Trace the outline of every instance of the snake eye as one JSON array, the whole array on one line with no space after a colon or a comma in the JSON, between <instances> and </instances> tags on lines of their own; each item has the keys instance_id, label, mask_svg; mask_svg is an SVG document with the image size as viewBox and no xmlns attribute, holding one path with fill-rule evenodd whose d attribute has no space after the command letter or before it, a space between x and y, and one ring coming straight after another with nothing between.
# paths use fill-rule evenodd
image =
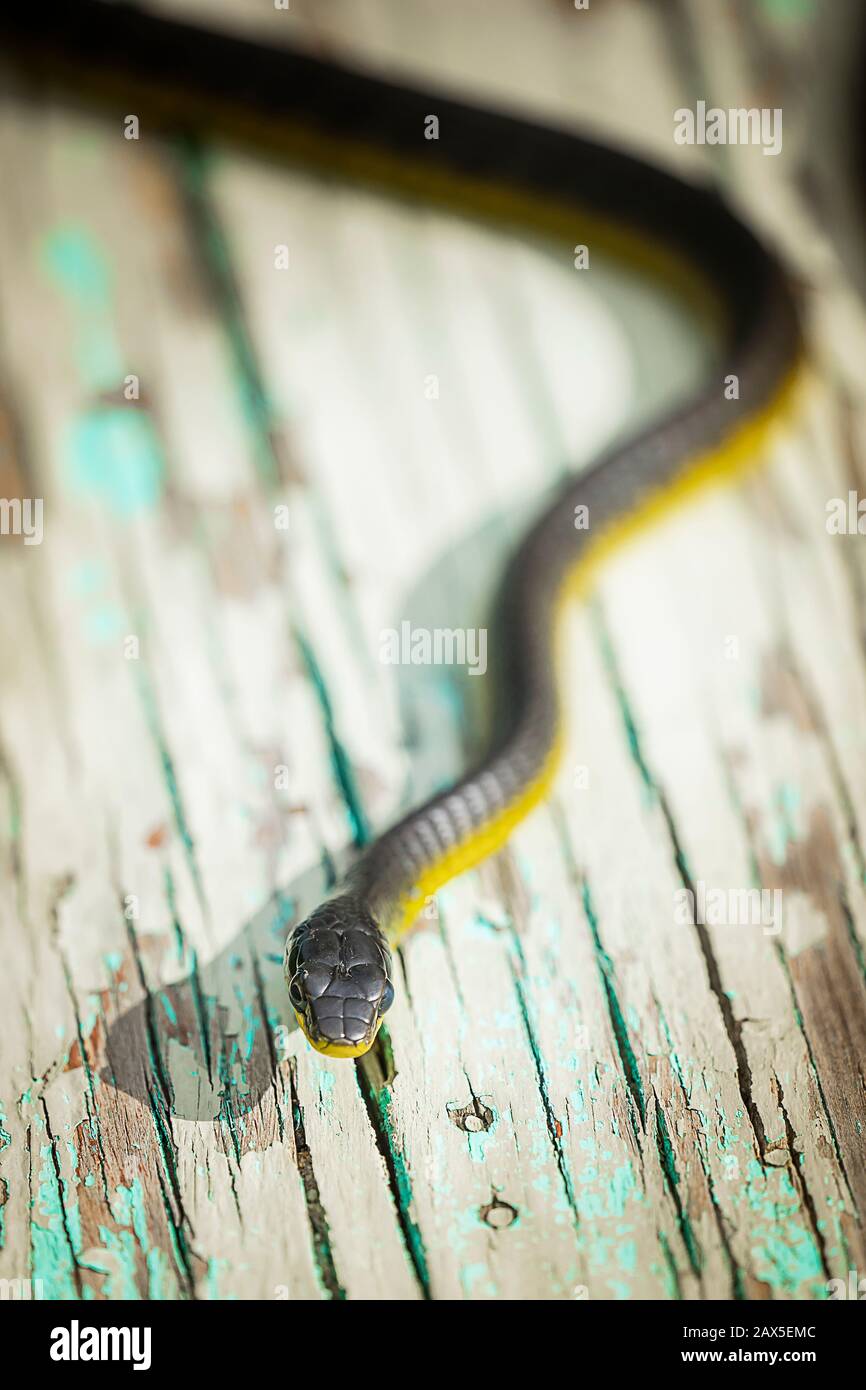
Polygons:
<instances>
[{"instance_id":1,"label":"snake eye","mask_svg":"<svg viewBox=\"0 0 866 1390\"><path fill-rule=\"evenodd\" d=\"M389 982L385 986L379 1006L379 1013L383 1014L391 1008L395 997L393 985Z\"/></svg>"},{"instance_id":2,"label":"snake eye","mask_svg":"<svg viewBox=\"0 0 866 1390\"><path fill-rule=\"evenodd\" d=\"M290 1001L295 1009L299 1012L304 1012L304 995L299 983L300 979L299 975L295 975L292 980L289 986L289 993Z\"/></svg>"}]
</instances>

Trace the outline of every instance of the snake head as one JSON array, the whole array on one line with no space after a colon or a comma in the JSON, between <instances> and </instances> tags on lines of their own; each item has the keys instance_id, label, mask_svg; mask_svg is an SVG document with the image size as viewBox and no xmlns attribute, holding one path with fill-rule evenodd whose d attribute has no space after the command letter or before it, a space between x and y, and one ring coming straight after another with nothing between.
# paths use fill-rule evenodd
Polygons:
<instances>
[{"instance_id":1,"label":"snake head","mask_svg":"<svg viewBox=\"0 0 866 1390\"><path fill-rule=\"evenodd\" d=\"M386 1012L394 998L391 955L382 932L364 901L352 895L344 895L322 904L295 929L287 940L284 966L291 1004L303 1032L315 1049L329 1056L348 1058L360 1056L370 1049Z\"/></svg>"}]
</instances>

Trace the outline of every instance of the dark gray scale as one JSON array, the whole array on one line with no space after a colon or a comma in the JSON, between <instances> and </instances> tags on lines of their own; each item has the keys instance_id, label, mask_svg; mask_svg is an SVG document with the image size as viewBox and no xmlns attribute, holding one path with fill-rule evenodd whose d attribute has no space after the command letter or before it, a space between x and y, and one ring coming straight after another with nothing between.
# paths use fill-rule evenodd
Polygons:
<instances>
[{"instance_id":1,"label":"dark gray scale","mask_svg":"<svg viewBox=\"0 0 866 1390\"><path fill-rule=\"evenodd\" d=\"M476 827L476 823L473 819L471 809L464 790L463 794L452 792L446 796L444 807L454 828L455 835L460 843L472 834Z\"/></svg>"}]
</instances>

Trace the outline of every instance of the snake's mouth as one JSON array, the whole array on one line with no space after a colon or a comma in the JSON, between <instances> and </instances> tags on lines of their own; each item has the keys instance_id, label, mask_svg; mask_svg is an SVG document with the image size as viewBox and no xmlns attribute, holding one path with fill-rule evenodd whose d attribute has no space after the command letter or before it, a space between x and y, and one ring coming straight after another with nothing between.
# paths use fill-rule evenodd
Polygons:
<instances>
[{"instance_id":1,"label":"snake's mouth","mask_svg":"<svg viewBox=\"0 0 866 1390\"><path fill-rule=\"evenodd\" d=\"M346 1036L347 1033L358 1033L357 1021L354 1027L340 1026L336 1019L332 1022L327 1018L317 1021L308 1014L294 1010L296 1018L303 1033L313 1048L324 1055L341 1059L348 1059L360 1057L370 1050L374 1043L382 1022L381 1016L376 1016L359 1037Z\"/></svg>"}]
</instances>

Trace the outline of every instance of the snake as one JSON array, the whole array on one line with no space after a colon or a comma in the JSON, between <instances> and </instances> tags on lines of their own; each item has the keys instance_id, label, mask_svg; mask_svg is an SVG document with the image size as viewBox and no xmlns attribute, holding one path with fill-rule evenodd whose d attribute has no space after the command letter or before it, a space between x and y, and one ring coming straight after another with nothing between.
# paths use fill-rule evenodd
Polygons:
<instances>
[{"instance_id":1,"label":"snake","mask_svg":"<svg viewBox=\"0 0 866 1390\"><path fill-rule=\"evenodd\" d=\"M321 1054L358 1059L372 1047L395 994L394 953L439 888L501 848L519 822L552 791L566 739L559 652L565 609L588 592L601 563L639 531L708 489L734 483L766 456L768 435L788 408L803 366L803 334L793 286L780 261L710 182L684 178L623 150L596 143L575 132L390 80L305 51L202 28L133 6L94 0L65 0L56 6L4 7L0 33L30 79L64 82L117 113L135 111L145 127L246 141L265 154L487 224L551 250L568 266L576 245L597 248L658 281L673 296L704 314L713 331L714 353L701 384L601 451L586 469L563 482L505 565L495 605L494 630L501 634L489 737L482 755L454 784L414 807L365 846L318 906L288 933L283 961L290 1005L307 1041ZM576 527L577 508L584 508L590 525Z\"/></svg>"}]
</instances>

